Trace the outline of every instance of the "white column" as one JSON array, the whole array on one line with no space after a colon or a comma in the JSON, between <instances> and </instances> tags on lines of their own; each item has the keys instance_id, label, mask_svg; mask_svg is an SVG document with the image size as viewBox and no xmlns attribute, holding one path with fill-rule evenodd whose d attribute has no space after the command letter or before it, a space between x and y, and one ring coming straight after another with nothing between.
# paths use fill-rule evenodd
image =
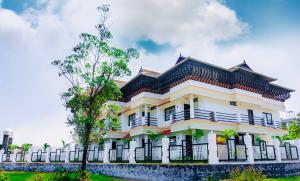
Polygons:
<instances>
[{"instance_id":1,"label":"white column","mask_svg":"<svg viewBox=\"0 0 300 181\"><path fill-rule=\"evenodd\" d=\"M246 144L247 155L247 159L248 163L253 164L254 164L254 154L252 142L252 136L248 134L250 133L245 133L247 134L244 136L245 146Z\"/></svg>"},{"instance_id":2,"label":"white column","mask_svg":"<svg viewBox=\"0 0 300 181\"><path fill-rule=\"evenodd\" d=\"M45 163L50 163L50 158L51 146L49 146L46 150Z\"/></svg>"},{"instance_id":3,"label":"white column","mask_svg":"<svg viewBox=\"0 0 300 181\"><path fill-rule=\"evenodd\" d=\"M297 140L294 140L294 143L297 148L299 160L300 160L300 140L299 139L295 139Z\"/></svg>"},{"instance_id":4,"label":"white column","mask_svg":"<svg viewBox=\"0 0 300 181\"><path fill-rule=\"evenodd\" d=\"M209 153L208 158L208 163L211 164L218 164L219 162L219 160L217 156L217 148L216 135L212 130L211 133L208 134L208 149Z\"/></svg>"},{"instance_id":5,"label":"white column","mask_svg":"<svg viewBox=\"0 0 300 181\"><path fill-rule=\"evenodd\" d=\"M30 147L27 154L28 154L27 159L27 163L31 163L33 161L31 159L33 150L33 146L31 147Z\"/></svg>"},{"instance_id":6,"label":"white column","mask_svg":"<svg viewBox=\"0 0 300 181\"><path fill-rule=\"evenodd\" d=\"M12 151L11 160L13 163L16 163L16 159L17 149L16 149Z\"/></svg>"},{"instance_id":7,"label":"white column","mask_svg":"<svg viewBox=\"0 0 300 181\"><path fill-rule=\"evenodd\" d=\"M163 138L162 139L162 163L164 164L168 164L169 162L169 138L165 137Z\"/></svg>"},{"instance_id":8,"label":"white column","mask_svg":"<svg viewBox=\"0 0 300 181\"><path fill-rule=\"evenodd\" d=\"M70 149L71 151L70 146L67 146L66 151L65 155L66 153L65 158L65 163L70 163L70 159L69 161L70 157Z\"/></svg>"},{"instance_id":9,"label":"white column","mask_svg":"<svg viewBox=\"0 0 300 181\"><path fill-rule=\"evenodd\" d=\"M164 122L164 118L163 111L159 106L156 107L157 115L158 126L162 126Z\"/></svg>"},{"instance_id":10,"label":"white column","mask_svg":"<svg viewBox=\"0 0 300 181\"><path fill-rule=\"evenodd\" d=\"M275 137L272 141L275 149L276 159L276 161L281 162L281 156L280 145L280 141L276 138Z\"/></svg>"},{"instance_id":11,"label":"white column","mask_svg":"<svg viewBox=\"0 0 300 181\"><path fill-rule=\"evenodd\" d=\"M103 163L109 163L110 162L109 157L109 150L111 147L111 143L112 145L111 140L109 140L104 143L103 160Z\"/></svg>"},{"instance_id":12,"label":"white column","mask_svg":"<svg viewBox=\"0 0 300 181\"><path fill-rule=\"evenodd\" d=\"M2 161L2 155L4 154L4 150L2 148L0 151L0 164Z\"/></svg>"},{"instance_id":13,"label":"white column","mask_svg":"<svg viewBox=\"0 0 300 181\"><path fill-rule=\"evenodd\" d=\"M193 119L195 118L195 114L194 101L194 96L192 95L189 96L190 110L190 118Z\"/></svg>"},{"instance_id":14,"label":"white column","mask_svg":"<svg viewBox=\"0 0 300 181\"><path fill-rule=\"evenodd\" d=\"M131 141L130 142L129 157L129 163L136 163L135 156L135 151L137 143L135 140L133 140Z\"/></svg>"}]
</instances>

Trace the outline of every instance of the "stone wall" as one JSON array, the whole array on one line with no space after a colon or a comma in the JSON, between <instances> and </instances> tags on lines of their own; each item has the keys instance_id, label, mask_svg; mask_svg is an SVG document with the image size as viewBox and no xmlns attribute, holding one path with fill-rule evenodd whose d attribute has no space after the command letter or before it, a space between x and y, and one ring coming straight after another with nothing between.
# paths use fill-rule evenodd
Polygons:
<instances>
[{"instance_id":1,"label":"stone wall","mask_svg":"<svg viewBox=\"0 0 300 181\"><path fill-rule=\"evenodd\" d=\"M88 164L88 169L91 173L98 174L102 174L110 176L134 179L145 180L169 180L167 181L176 180L203 180L209 176L213 175L216 180L219 180L221 178L227 178L231 170L238 167L242 169L250 166L246 164L203 165L179 165L145 164ZM8 171L29 171L48 172L52 172L59 168L64 167L70 171L74 171L80 168L80 164L63 164L47 163L49 164L41 163L0 163L0 169ZM268 163L251 165L255 168L261 170L269 177L280 177L293 176L300 175L300 162L292 162L288 163Z\"/></svg>"}]
</instances>

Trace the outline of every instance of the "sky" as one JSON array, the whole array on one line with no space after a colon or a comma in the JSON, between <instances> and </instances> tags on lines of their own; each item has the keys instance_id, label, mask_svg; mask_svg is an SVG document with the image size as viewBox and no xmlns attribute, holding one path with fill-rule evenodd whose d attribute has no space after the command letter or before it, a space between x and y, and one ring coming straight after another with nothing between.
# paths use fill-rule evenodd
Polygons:
<instances>
[{"instance_id":1,"label":"sky","mask_svg":"<svg viewBox=\"0 0 300 181\"><path fill-rule=\"evenodd\" d=\"M95 33L94 25L99 22L99 15L96 9L99 5L109 3L111 9L109 21L114 38L112 42L114 46L125 48L133 47L138 49L141 55L139 59L131 61L130 65L134 76L141 67L159 72L163 72L174 65L179 55L188 56L227 68L234 66L245 60L251 68L258 72L279 79L275 83L297 90L287 102L287 110L300 112L300 85L298 80L300 63L299 59L300 55L299 47L300 37L300 1L290 0L184 0L125 0L121 1L113 0L107 1L95 0L0 0L0 100L0 131L6 128L12 128L14 132L14 140L16 144L29 143L40 145L46 142L52 145L59 145L62 139L68 141L70 137L70 130L65 123L68 112L64 109L60 94L67 88L64 80L58 77L56 68L49 63L57 59L62 59L71 53L71 49L79 40L78 35L83 32Z\"/></svg>"}]
</instances>

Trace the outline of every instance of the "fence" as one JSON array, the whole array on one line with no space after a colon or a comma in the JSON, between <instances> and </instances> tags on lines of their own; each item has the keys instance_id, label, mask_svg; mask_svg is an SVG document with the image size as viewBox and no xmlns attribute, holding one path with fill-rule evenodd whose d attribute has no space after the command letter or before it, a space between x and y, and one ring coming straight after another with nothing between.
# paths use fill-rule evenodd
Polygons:
<instances>
[{"instance_id":1,"label":"fence","mask_svg":"<svg viewBox=\"0 0 300 181\"><path fill-rule=\"evenodd\" d=\"M208 160L208 145L207 143L195 144L190 144L192 145L186 144L186 141L182 141L182 144L180 145L170 145L169 148L169 156L170 162L207 162Z\"/></svg>"},{"instance_id":2,"label":"fence","mask_svg":"<svg viewBox=\"0 0 300 181\"><path fill-rule=\"evenodd\" d=\"M287 143L283 143L285 144L280 146L281 159L284 160L297 160L299 159L298 150L296 146L289 144L291 143L285 142Z\"/></svg>"},{"instance_id":3,"label":"fence","mask_svg":"<svg viewBox=\"0 0 300 181\"><path fill-rule=\"evenodd\" d=\"M276 160L276 158L275 147L272 145L267 145L265 141L260 141L258 145L253 145L253 149L254 159L256 161L271 161Z\"/></svg>"},{"instance_id":4,"label":"fence","mask_svg":"<svg viewBox=\"0 0 300 181\"><path fill-rule=\"evenodd\" d=\"M120 163L125 162L129 162L129 148L125 148L121 145L117 145L116 149L110 149L109 152L109 158L110 162L114 163L115 161L115 163L120 162Z\"/></svg>"},{"instance_id":5,"label":"fence","mask_svg":"<svg viewBox=\"0 0 300 181\"><path fill-rule=\"evenodd\" d=\"M16 162L25 162L27 160L27 156L28 156L25 151L22 150L16 153Z\"/></svg>"},{"instance_id":6,"label":"fence","mask_svg":"<svg viewBox=\"0 0 300 181\"><path fill-rule=\"evenodd\" d=\"M45 162L45 160L47 152L42 149L39 149L34 152L32 152L31 159L32 162Z\"/></svg>"},{"instance_id":7,"label":"fence","mask_svg":"<svg viewBox=\"0 0 300 181\"><path fill-rule=\"evenodd\" d=\"M74 150L69 152L69 161L72 162L81 162L83 158L83 150L80 146L76 146Z\"/></svg>"},{"instance_id":8,"label":"fence","mask_svg":"<svg viewBox=\"0 0 300 181\"><path fill-rule=\"evenodd\" d=\"M88 151L88 161L91 162L103 162L103 147L101 146L95 146L91 148Z\"/></svg>"},{"instance_id":9,"label":"fence","mask_svg":"<svg viewBox=\"0 0 300 181\"><path fill-rule=\"evenodd\" d=\"M229 162L236 161L234 162L241 161L245 161L247 160L246 145L244 144L236 144L235 140L233 139L228 139L226 143L222 144L217 144L217 151L218 157L220 162Z\"/></svg>"},{"instance_id":10,"label":"fence","mask_svg":"<svg viewBox=\"0 0 300 181\"><path fill-rule=\"evenodd\" d=\"M66 156L66 151L63 149L55 149L55 151L50 152L50 156L49 158L50 162L65 162Z\"/></svg>"},{"instance_id":11,"label":"fence","mask_svg":"<svg viewBox=\"0 0 300 181\"><path fill-rule=\"evenodd\" d=\"M155 162L161 162L162 160L162 146L152 146L152 145L150 142L148 145L148 143L141 147L136 147L135 152L135 158L136 162L150 162L148 163Z\"/></svg>"},{"instance_id":12,"label":"fence","mask_svg":"<svg viewBox=\"0 0 300 181\"><path fill-rule=\"evenodd\" d=\"M5 154L2 155L2 162L11 162L12 161L11 157L13 153L11 151L7 151L3 153Z\"/></svg>"}]
</instances>

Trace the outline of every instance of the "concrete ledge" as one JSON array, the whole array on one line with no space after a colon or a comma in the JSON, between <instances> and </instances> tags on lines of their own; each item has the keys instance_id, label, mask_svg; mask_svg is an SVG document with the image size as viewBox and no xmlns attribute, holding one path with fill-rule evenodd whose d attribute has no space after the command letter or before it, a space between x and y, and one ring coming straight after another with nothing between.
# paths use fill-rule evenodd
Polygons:
<instances>
[{"instance_id":1,"label":"concrete ledge","mask_svg":"<svg viewBox=\"0 0 300 181\"><path fill-rule=\"evenodd\" d=\"M92 173L124 178L146 180L182 180L202 180L210 176L215 176L216 179L227 178L231 170L238 168L242 169L251 166L262 171L269 177L283 177L300 175L300 162L286 162L284 163L264 163L251 165L247 164L230 164L208 165L195 165L190 164L186 165L182 164L169 164L165 165L161 164L88 164L87 169ZM49 164L41 163L0 163L0 169L7 171L16 171L49 172L54 172L57 168L61 168L63 167L70 171L74 171L80 169L80 164L48 163Z\"/></svg>"}]
</instances>

